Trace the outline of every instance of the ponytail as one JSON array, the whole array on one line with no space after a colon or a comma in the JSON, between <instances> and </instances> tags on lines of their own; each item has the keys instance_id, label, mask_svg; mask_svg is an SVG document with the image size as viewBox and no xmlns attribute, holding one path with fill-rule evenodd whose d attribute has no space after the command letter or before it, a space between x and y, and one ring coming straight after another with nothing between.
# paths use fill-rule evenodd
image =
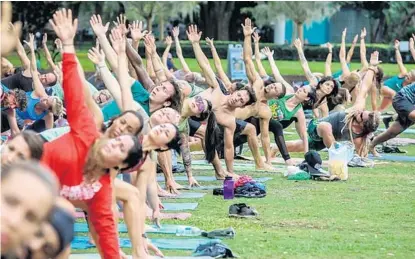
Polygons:
<instances>
[{"instance_id":1,"label":"ponytail","mask_svg":"<svg viewBox=\"0 0 415 259\"><path fill-rule=\"evenodd\" d=\"M206 159L208 162L212 162L215 156L216 152L216 147L218 144L218 130L217 126L216 117L213 111L212 110L212 106L210 102L208 102L208 107L209 113L207 123L206 133L204 141L205 141L205 153Z\"/></svg>"}]
</instances>

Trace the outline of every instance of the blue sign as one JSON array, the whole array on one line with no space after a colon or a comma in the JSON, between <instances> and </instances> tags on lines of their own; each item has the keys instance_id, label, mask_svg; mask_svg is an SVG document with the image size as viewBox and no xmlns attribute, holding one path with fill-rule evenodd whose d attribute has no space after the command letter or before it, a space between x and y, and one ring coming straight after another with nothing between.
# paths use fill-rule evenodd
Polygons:
<instances>
[{"instance_id":1,"label":"blue sign","mask_svg":"<svg viewBox=\"0 0 415 259\"><path fill-rule=\"evenodd\" d=\"M244 60L243 59L243 49L242 45L238 44L234 45L229 43L228 48L228 58L227 56L228 64L228 74L230 79L233 80L242 80L247 79Z\"/></svg>"}]
</instances>

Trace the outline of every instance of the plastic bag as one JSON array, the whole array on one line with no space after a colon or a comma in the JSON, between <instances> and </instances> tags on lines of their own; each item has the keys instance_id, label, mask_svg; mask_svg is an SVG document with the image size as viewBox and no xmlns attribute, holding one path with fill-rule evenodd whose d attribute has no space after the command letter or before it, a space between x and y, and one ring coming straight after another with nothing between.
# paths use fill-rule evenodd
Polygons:
<instances>
[{"instance_id":1,"label":"plastic bag","mask_svg":"<svg viewBox=\"0 0 415 259\"><path fill-rule=\"evenodd\" d=\"M348 173L348 165L349 161L353 158L354 150L353 145L350 143L346 143L340 144L342 143L335 142L329 149L329 166L328 170L330 174L330 175L334 175L338 177L342 180L347 180L349 176Z\"/></svg>"}]
</instances>

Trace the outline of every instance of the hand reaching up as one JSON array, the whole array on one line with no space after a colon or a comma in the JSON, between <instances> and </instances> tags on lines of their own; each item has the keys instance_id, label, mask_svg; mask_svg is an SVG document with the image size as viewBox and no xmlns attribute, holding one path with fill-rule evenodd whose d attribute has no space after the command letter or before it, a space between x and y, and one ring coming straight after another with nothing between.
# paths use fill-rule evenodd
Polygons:
<instances>
[{"instance_id":1,"label":"hand reaching up","mask_svg":"<svg viewBox=\"0 0 415 259\"><path fill-rule=\"evenodd\" d=\"M333 47L331 43L329 42L327 42L326 47L328 48L329 52L332 52L332 47Z\"/></svg>"},{"instance_id":2,"label":"hand reaching up","mask_svg":"<svg viewBox=\"0 0 415 259\"><path fill-rule=\"evenodd\" d=\"M199 43L202 34L201 30L200 32L198 32L197 25L190 25L187 32L188 39L193 43Z\"/></svg>"},{"instance_id":3,"label":"hand reaching up","mask_svg":"<svg viewBox=\"0 0 415 259\"><path fill-rule=\"evenodd\" d=\"M379 53L378 51L374 51L371 55L370 60L370 65L373 66L377 67L382 61L379 61Z\"/></svg>"},{"instance_id":4,"label":"hand reaching up","mask_svg":"<svg viewBox=\"0 0 415 259\"><path fill-rule=\"evenodd\" d=\"M177 26L172 29L172 34L174 38L178 38L179 34L180 30L179 32L179 26L178 28Z\"/></svg>"},{"instance_id":5,"label":"hand reaching up","mask_svg":"<svg viewBox=\"0 0 415 259\"><path fill-rule=\"evenodd\" d=\"M411 37L409 40L409 47L410 49L414 49L415 47L414 41L415 37Z\"/></svg>"},{"instance_id":6,"label":"hand reaching up","mask_svg":"<svg viewBox=\"0 0 415 259\"><path fill-rule=\"evenodd\" d=\"M16 44L20 37L22 24L19 21L14 24L11 23L12 15L12 7L10 2L2 2L1 5L2 14L1 17L1 43L0 41L1 49L1 56L5 56L15 49Z\"/></svg>"},{"instance_id":7,"label":"hand reaching up","mask_svg":"<svg viewBox=\"0 0 415 259\"><path fill-rule=\"evenodd\" d=\"M248 18L245 19L245 24L241 24L242 28L243 28L243 32L245 37L250 36L251 36L254 31L255 31L256 27L252 27L252 24L250 19Z\"/></svg>"},{"instance_id":8,"label":"hand reaching up","mask_svg":"<svg viewBox=\"0 0 415 259\"><path fill-rule=\"evenodd\" d=\"M253 36L254 43L258 43L259 42L261 37L259 35L257 32L254 32L252 38Z\"/></svg>"},{"instance_id":9,"label":"hand reaching up","mask_svg":"<svg viewBox=\"0 0 415 259\"><path fill-rule=\"evenodd\" d=\"M270 47L265 47L261 50L262 54L263 54L268 57L272 57L274 53L273 49L272 51L268 48Z\"/></svg>"},{"instance_id":10,"label":"hand reaching up","mask_svg":"<svg viewBox=\"0 0 415 259\"><path fill-rule=\"evenodd\" d=\"M42 40L42 45L45 46L47 45L47 33L44 33Z\"/></svg>"},{"instance_id":11,"label":"hand reaching up","mask_svg":"<svg viewBox=\"0 0 415 259\"><path fill-rule=\"evenodd\" d=\"M171 46L173 42L172 38L169 36L167 36L165 40L166 45Z\"/></svg>"},{"instance_id":12,"label":"hand reaching up","mask_svg":"<svg viewBox=\"0 0 415 259\"><path fill-rule=\"evenodd\" d=\"M394 46L395 50L399 50L400 42L399 40L395 40L394 42Z\"/></svg>"},{"instance_id":13,"label":"hand reaching up","mask_svg":"<svg viewBox=\"0 0 415 259\"><path fill-rule=\"evenodd\" d=\"M357 34L356 34L353 40L352 44L356 44L358 40L359 35Z\"/></svg>"},{"instance_id":14,"label":"hand reaching up","mask_svg":"<svg viewBox=\"0 0 415 259\"><path fill-rule=\"evenodd\" d=\"M121 13L118 17L117 15L117 22L113 21L113 22L116 27L120 32L122 35L126 35L128 32L128 30L126 26L126 16L122 14Z\"/></svg>"},{"instance_id":15,"label":"hand reaching up","mask_svg":"<svg viewBox=\"0 0 415 259\"><path fill-rule=\"evenodd\" d=\"M155 39L153 35L151 34L149 34L144 37L144 42L146 50L150 55L154 54L156 51Z\"/></svg>"},{"instance_id":16,"label":"hand reaching up","mask_svg":"<svg viewBox=\"0 0 415 259\"><path fill-rule=\"evenodd\" d=\"M122 34L119 30L114 28L114 29L111 30L111 34L109 35L114 51L119 55L125 53L126 49L126 42L125 35Z\"/></svg>"},{"instance_id":17,"label":"hand reaching up","mask_svg":"<svg viewBox=\"0 0 415 259\"><path fill-rule=\"evenodd\" d=\"M108 31L109 25L111 23L107 22L105 26L103 25L102 20L100 15L93 15L90 20L90 24L96 36L100 36L105 35L105 33Z\"/></svg>"},{"instance_id":18,"label":"hand reaching up","mask_svg":"<svg viewBox=\"0 0 415 259\"><path fill-rule=\"evenodd\" d=\"M58 37L54 42L55 44L57 49L60 50L63 48L62 43L62 42Z\"/></svg>"},{"instance_id":19,"label":"hand reaching up","mask_svg":"<svg viewBox=\"0 0 415 259\"><path fill-rule=\"evenodd\" d=\"M34 34L30 33L29 36L29 41L24 40L24 42L27 46L28 44L28 46L32 53L33 51L34 53Z\"/></svg>"},{"instance_id":20,"label":"hand reaching up","mask_svg":"<svg viewBox=\"0 0 415 259\"><path fill-rule=\"evenodd\" d=\"M62 10L57 10L53 16L53 20L49 20L50 23L56 34L61 40L64 46L65 45L73 45L74 41L74 38L76 34L78 25L78 19L72 19L72 12L69 8L67 11L64 7Z\"/></svg>"},{"instance_id":21,"label":"hand reaching up","mask_svg":"<svg viewBox=\"0 0 415 259\"><path fill-rule=\"evenodd\" d=\"M138 21L133 21L133 23L129 25L129 29L131 33L131 37L135 42L140 41L146 34L147 36L148 31L146 30L143 31L143 26L142 21L140 21L136 20Z\"/></svg>"},{"instance_id":22,"label":"hand reaching up","mask_svg":"<svg viewBox=\"0 0 415 259\"><path fill-rule=\"evenodd\" d=\"M367 34L366 33L366 28L364 27L361 31L360 38L363 39L365 38Z\"/></svg>"},{"instance_id":23,"label":"hand reaching up","mask_svg":"<svg viewBox=\"0 0 415 259\"><path fill-rule=\"evenodd\" d=\"M92 47L88 52L88 57L95 65L99 65L105 63L105 55L102 49L101 51L98 46L96 47Z\"/></svg>"},{"instance_id":24,"label":"hand reaching up","mask_svg":"<svg viewBox=\"0 0 415 259\"><path fill-rule=\"evenodd\" d=\"M342 41L345 41L347 33L347 28L345 28L342 33Z\"/></svg>"},{"instance_id":25,"label":"hand reaching up","mask_svg":"<svg viewBox=\"0 0 415 259\"><path fill-rule=\"evenodd\" d=\"M214 39L213 38L211 39L207 37L205 38L207 45L211 48L215 47L214 46Z\"/></svg>"},{"instance_id":26,"label":"hand reaching up","mask_svg":"<svg viewBox=\"0 0 415 259\"><path fill-rule=\"evenodd\" d=\"M302 48L302 44L300 39L298 37L294 42L294 46L298 49L296 50L301 50Z\"/></svg>"}]
</instances>

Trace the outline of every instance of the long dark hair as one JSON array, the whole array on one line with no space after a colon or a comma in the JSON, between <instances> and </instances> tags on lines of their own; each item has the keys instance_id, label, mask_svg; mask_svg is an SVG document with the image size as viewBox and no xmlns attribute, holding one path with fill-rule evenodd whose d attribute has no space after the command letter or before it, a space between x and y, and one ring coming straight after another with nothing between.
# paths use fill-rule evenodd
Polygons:
<instances>
[{"instance_id":1,"label":"long dark hair","mask_svg":"<svg viewBox=\"0 0 415 259\"><path fill-rule=\"evenodd\" d=\"M216 117L212 109L212 105L210 101L207 101L208 105L208 110L204 113L208 113L208 118L206 131L206 135L204 140L205 142L205 153L206 159L208 162L212 162L215 156L217 146L219 141L218 140L218 130L217 126Z\"/></svg>"},{"instance_id":2,"label":"long dark hair","mask_svg":"<svg viewBox=\"0 0 415 259\"><path fill-rule=\"evenodd\" d=\"M179 128L175 125L171 123L168 123L174 126L176 130L175 136L173 138L168 144L167 142L167 149L157 149L154 151L160 152L164 152L169 150L171 149L175 150L178 154L182 153L180 151L181 143L182 145L182 140L180 134Z\"/></svg>"},{"instance_id":3,"label":"long dark hair","mask_svg":"<svg viewBox=\"0 0 415 259\"><path fill-rule=\"evenodd\" d=\"M321 85L327 81L332 81L334 85L333 90L328 94L324 96L315 102L313 109L317 108L322 102L325 98L334 97L338 94L339 87L339 83L337 80L330 76L326 76L322 78L321 78L316 87L317 90L321 88Z\"/></svg>"},{"instance_id":4,"label":"long dark hair","mask_svg":"<svg viewBox=\"0 0 415 259\"><path fill-rule=\"evenodd\" d=\"M143 128L144 126L144 120L142 116L139 112L132 110L127 110L120 114L111 118L109 122L106 124L102 124L101 129L102 132L104 132L109 128L110 128L115 120L119 118L128 113L130 113L136 116L138 119L140 123L140 125L136 132L133 134L135 135L139 134Z\"/></svg>"},{"instance_id":5,"label":"long dark hair","mask_svg":"<svg viewBox=\"0 0 415 259\"><path fill-rule=\"evenodd\" d=\"M126 164L126 167L122 168L123 171L129 170L130 169L137 165L141 160L143 155L142 146L139 141L137 136L131 136L134 143L133 147L129 150L127 157L127 158L122 162Z\"/></svg>"},{"instance_id":6,"label":"long dark hair","mask_svg":"<svg viewBox=\"0 0 415 259\"><path fill-rule=\"evenodd\" d=\"M43 138L38 134L35 132L31 130L26 130L21 132L16 136L21 136L27 144L29 148L31 157L31 159L36 160L40 160L43 154L43 146L45 142Z\"/></svg>"}]
</instances>

